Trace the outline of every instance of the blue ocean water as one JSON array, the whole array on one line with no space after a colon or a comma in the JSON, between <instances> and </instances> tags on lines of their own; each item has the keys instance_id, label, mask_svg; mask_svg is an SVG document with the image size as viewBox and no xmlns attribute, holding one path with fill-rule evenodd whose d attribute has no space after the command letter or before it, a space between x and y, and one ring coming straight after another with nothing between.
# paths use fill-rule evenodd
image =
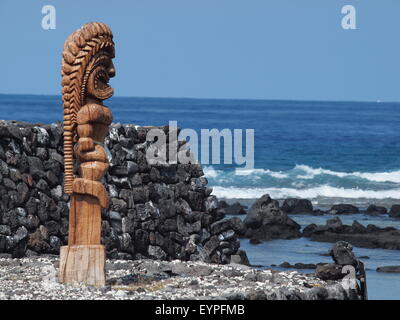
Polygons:
<instances>
[{"instance_id":1,"label":"blue ocean water","mask_svg":"<svg viewBox=\"0 0 400 320\"><path fill-rule=\"evenodd\" d=\"M208 164L203 167L216 196L241 199L255 199L266 193L277 199L289 197L303 197L312 199L315 205L329 205L347 200L363 207L373 202L389 206L400 198L400 141L398 131L398 125L400 117L400 103L283 101L241 100L177 99L173 98L135 98L113 97L105 103L112 109L116 122L144 125L164 125L176 119L180 128L205 129L255 129L255 169L242 171L238 165L222 165ZM62 110L60 96L8 95L0 95L0 118L45 123L62 120Z\"/></svg>"},{"instance_id":2,"label":"blue ocean water","mask_svg":"<svg viewBox=\"0 0 400 320\"><path fill-rule=\"evenodd\" d=\"M266 268L270 268L271 264L277 265L286 261L292 264L300 262L305 263L332 263L332 258L322 255L327 253L332 246L332 243L316 242L312 242L305 238L291 240L275 240L264 242L258 245L254 245L250 244L248 239L241 239L241 248L247 252L250 262L256 265L261 265ZM367 277L368 297L371 300L400 300L400 275L393 273L381 273L375 271L377 267L385 265L399 265L399 255L398 250L370 249L359 248L355 247L353 250L358 258L368 256L369 258L361 258L365 265ZM314 270L306 270L299 270L306 273L314 273ZM271 269L280 270L294 270L277 267Z\"/></svg>"},{"instance_id":3,"label":"blue ocean water","mask_svg":"<svg viewBox=\"0 0 400 320\"><path fill-rule=\"evenodd\" d=\"M237 199L248 204L265 193L269 193L273 198L300 197L311 199L316 207L326 208L335 203L348 202L364 208L373 203L388 206L400 202L400 142L399 135L400 103L356 102L267 101L261 100L220 100L164 98L134 98L114 97L105 102L112 110L115 122L143 125L166 125L170 121L177 121L180 128L205 129L255 129L255 169L243 170L237 166L208 164L203 168L215 195L233 201ZM322 262L328 259L318 254L326 251L332 244L311 242L305 239L292 240L274 240L253 247L245 239L242 244L252 263L267 266L284 262ZM49 123L62 120L62 105L60 96L10 95L0 95L0 119L16 120L41 123ZM400 274L379 274L374 271L377 266L388 265L400 265L398 251L354 248L358 255L368 255L369 292L372 299L400 299ZM392 225L399 228L399 221L386 217L373 217L359 215L345 217L345 224L356 220L365 224L372 223L382 226ZM294 216L295 220L304 226L310 223L323 224L328 217Z\"/></svg>"}]
</instances>

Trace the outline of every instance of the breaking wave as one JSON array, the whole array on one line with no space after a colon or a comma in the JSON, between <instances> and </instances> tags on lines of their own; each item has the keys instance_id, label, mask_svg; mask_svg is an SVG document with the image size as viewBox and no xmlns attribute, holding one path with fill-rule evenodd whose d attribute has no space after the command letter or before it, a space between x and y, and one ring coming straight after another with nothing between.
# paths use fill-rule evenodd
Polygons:
<instances>
[{"instance_id":1,"label":"breaking wave","mask_svg":"<svg viewBox=\"0 0 400 320\"><path fill-rule=\"evenodd\" d=\"M318 175L330 175L339 177L343 178L344 177L357 177L371 181L382 182L391 182L400 183L400 171L380 172L376 173L364 172L350 172L352 173L340 172L334 171L321 168L315 169L306 165L296 165L294 169L305 171L307 179L311 179Z\"/></svg>"},{"instance_id":2,"label":"breaking wave","mask_svg":"<svg viewBox=\"0 0 400 320\"><path fill-rule=\"evenodd\" d=\"M225 187L221 187L219 186L213 187L213 194L221 198L244 199L253 199L258 198L265 194L269 194L273 198L277 199L294 198L303 198L314 199L320 197L334 198L357 199L361 198L370 199L400 199L400 188L389 190L380 191L370 190L352 189L338 188L324 185L318 187L306 189L282 188L247 188Z\"/></svg>"},{"instance_id":3,"label":"breaking wave","mask_svg":"<svg viewBox=\"0 0 400 320\"><path fill-rule=\"evenodd\" d=\"M299 197L313 199L320 197L358 199L362 198L369 199L400 199L400 170L396 171L380 172L345 172L337 171L321 168L315 168L305 165L297 165L291 169L284 171L274 171L267 169L216 169L210 166L204 168L205 175L209 180L209 184L214 190L214 194L219 197L230 198L252 199L257 198L266 193L269 193L273 197L280 199L291 197Z\"/></svg>"}]
</instances>

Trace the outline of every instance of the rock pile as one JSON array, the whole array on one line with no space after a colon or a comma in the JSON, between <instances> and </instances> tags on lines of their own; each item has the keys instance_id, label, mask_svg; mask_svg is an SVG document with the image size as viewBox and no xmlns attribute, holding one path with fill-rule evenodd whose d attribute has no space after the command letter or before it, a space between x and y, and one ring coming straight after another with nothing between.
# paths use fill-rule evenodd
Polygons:
<instances>
[{"instance_id":1,"label":"rock pile","mask_svg":"<svg viewBox=\"0 0 400 320\"><path fill-rule=\"evenodd\" d=\"M178 259L185 260L198 260L217 263L229 263L232 259L237 262L246 262L247 258L244 252L239 249L240 243L235 232L238 227L235 220L222 220L224 214L218 208L218 201L207 184L201 166L196 164L149 165L146 159L146 151L152 142L146 141L147 132L153 127L140 127L133 125L112 124L110 128L110 134L106 143L112 155L109 171L103 179L110 196L110 209L102 211L102 242L106 247L108 258L135 259L148 258L164 260ZM63 193L62 185L63 177L63 155L62 124L41 125L9 121L0 121L0 253L6 253L14 257L30 256L45 253L58 254L60 246L67 243L69 205L69 197ZM173 140L168 136L169 127L160 127L166 134L168 139ZM179 142L180 148L185 148L184 143Z\"/></svg>"},{"instance_id":2,"label":"rock pile","mask_svg":"<svg viewBox=\"0 0 400 320\"><path fill-rule=\"evenodd\" d=\"M330 264L319 264L316 268L316 276L323 280L338 280L342 279L342 283L355 293L355 295L360 295L364 300L368 299L365 270L363 262L357 259L353 252L353 248L350 243L343 241L337 241L330 251L330 255L335 262ZM359 280L359 283L356 281Z\"/></svg>"}]
</instances>

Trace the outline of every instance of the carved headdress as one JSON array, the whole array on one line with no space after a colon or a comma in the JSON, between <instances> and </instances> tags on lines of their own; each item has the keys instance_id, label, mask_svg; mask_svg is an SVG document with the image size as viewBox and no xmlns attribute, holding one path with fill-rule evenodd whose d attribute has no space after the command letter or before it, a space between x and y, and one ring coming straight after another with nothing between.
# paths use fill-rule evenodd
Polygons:
<instances>
[{"instance_id":1,"label":"carved headdress","mask_svg":"<svg viewBox=\"0 0 400 320\"><path fill-rule=\"evenodd\" d=\"M86 103L86 97L95 91L94 96L102 100L112 97L113 89L107 84L110 76L105 69L114 56L114 45L112 32L108 26L102 23L92 22L85 25L70 35L65 42L63 51L62 68L62 96L64 107L64 162L65 168L64 187L65 193L72 194L72 186L74 178L73 171L73 145L75 137L75 131L77 123L77 114L81 107ZM93 88L88 88L88 80L96 68Z\"/></svg>"}]
</instances>

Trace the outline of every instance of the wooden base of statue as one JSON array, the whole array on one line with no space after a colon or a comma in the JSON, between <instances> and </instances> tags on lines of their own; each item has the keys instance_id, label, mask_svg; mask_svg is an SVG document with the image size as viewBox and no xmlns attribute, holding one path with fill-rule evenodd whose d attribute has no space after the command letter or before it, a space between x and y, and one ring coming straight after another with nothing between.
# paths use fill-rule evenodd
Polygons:
<instances>
[{"instance_id":1,"label":"wooden base of statue","mask_svg":"<svg viewBox=\"0 0 400 320\"><path fill-rule=\"evenodd\" d=\"M102 245L75 245L71 246L65 246L61 247L60 256L60 272L59 274L60 282L65 283L81 283L98 287L102 287L105 286L105 247Z\"/></svg>"},{"instance_id":2,"label":"wooden base of statue","mask_svg":"<svg viewBox=\"0 0 400 320\"><path fill-rule=\"evenodd\" d=\"M61 247L60 258L59 281L62 283L80 283L100 287L105 285L105 247L100 244L101 230L101 207L97 198L89 195L78 195L74 194L71 198L71 204L69 222L69 229L68 246Z\"/></svg>"}]
</instances>

